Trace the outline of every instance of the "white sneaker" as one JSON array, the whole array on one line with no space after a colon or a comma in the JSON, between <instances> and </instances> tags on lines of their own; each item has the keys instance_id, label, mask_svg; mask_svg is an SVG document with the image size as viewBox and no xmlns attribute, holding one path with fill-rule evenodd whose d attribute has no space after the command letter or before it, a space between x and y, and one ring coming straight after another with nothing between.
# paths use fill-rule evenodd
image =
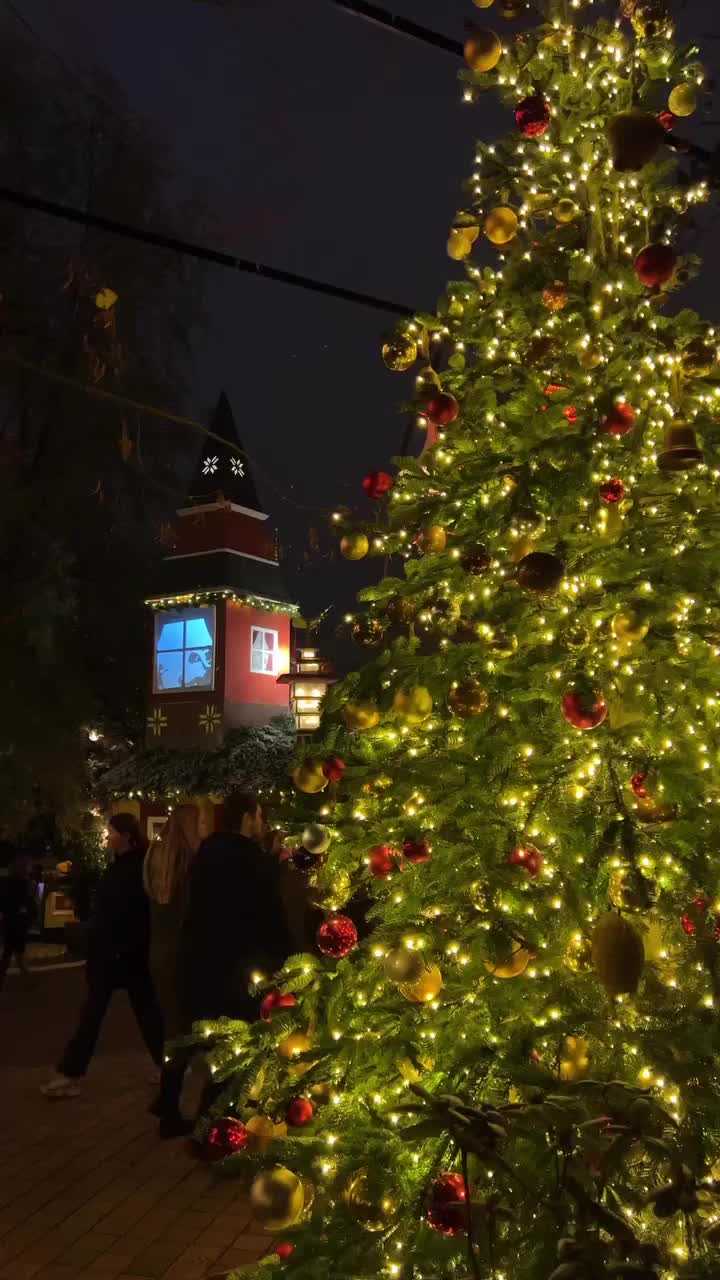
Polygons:
<instances>
[{"instance_id":1,"label":"white sneaker","mask_svg":"<svg viewBox=\"0 0 720 1280\"><path fill-rule=\"evenodd\" d=\"M81 1089L77 1080L61 1075L53 1077L46 1085L41 1086L41 1093L50 1100L80 1097Z\"/></svg>"}]
</instances>

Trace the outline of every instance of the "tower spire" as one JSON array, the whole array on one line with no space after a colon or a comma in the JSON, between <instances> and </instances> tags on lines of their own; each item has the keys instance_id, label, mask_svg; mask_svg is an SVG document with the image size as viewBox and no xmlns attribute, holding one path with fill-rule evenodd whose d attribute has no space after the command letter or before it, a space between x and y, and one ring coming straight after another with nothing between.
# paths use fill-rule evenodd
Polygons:
<instances>
[{"instance_id":1,"label":"tower spire","mask_svg":"<svg viewBox=\"0 0 720 1280\"><path fill-rule=\"evenodd\" d=\"M219 494L234 505L253 512L264 513L258 496L248 457L241 444L231 407L227 395L223 390L219 397L211 419L210 427L215 437L220 436L225 443L209 437L204 441L194 469L189 491L190 502L194 504L217 502Z\"/></svg>"}]
</instances>

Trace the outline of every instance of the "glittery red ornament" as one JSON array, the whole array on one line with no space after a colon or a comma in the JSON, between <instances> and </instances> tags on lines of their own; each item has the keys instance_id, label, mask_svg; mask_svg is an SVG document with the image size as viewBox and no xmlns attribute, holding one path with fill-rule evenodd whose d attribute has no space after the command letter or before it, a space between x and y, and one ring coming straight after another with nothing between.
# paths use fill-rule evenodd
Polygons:
<instances>
[{"instance_id":1,"label":"glittery red ornament","mask_svg":"<svg viewBox=\"0 0 720 1280\"><path fill-rule=\"evenodd\" d=\"M398 851L389 845L380 845L371 849L369 855L369 868L372 875L377 878L384 878L392 874L397 868L397 861Z\"/></svg>"},{"instance_id":2,"label":"glittery red ornament","mask_svg":"<svg viewBox=\"0 0 720 1280\"><path fill-rule=\"evenodd\" d=\"M635 260L635 268L638 278L643 285L652 288L660 287L668 282L673 276L677 262L676 254L670 246L660 243L647 245L637 256Z\"/></svg>"},{"instance_id":3,"label":"glittery red ornament","mask_svg":"<svg viewBox=\"0 0 720 1280\"><path fill-rule=\"evenodd\" d=\"M602 692L596 689L583 689L573 688L566 691L562 698L561 703L562 714L565 720L576 729L585 731L594 729L603 723L608 713L608 707Z\"/></svg>"},{"instance_id":4,"label":"glittery red ornament","mask_svg":"<svg viewBox=\"0 0 720 1280\"><path fill-rule=\"evenodd\" d=\"M603 432L619 438L625 435L634 428L636 421L636 414L630 405L624 402L620 402L613 407L603 420L602 425Z\"/></svg>"},{"instance_id":5,"label":"glittery red ornament","mask_svg":"<svg viewBox=\"0 0 720 1280\"><path fill-rule=\"evenodd\" d=\"M208 1133L206 1140L209 1155L216 1159L222 1159L244 1149L248 1144L250 1135L244 1124L235 1118L225 1117L215 1121Z\"/></svg>"},{"instance_id":6,"label":"glittery red ornament","mask_svg":"<svg viewBox=\"0 0 720 1280\"><path fill-rule=\"evenodd\" d=\"M284 1261L291 1257L295 1249L294 1243L287 1241L278 1243L274 1249L275 1256Z\"/></svg>"},{"instance_id":7,"label":"glittery red ornament","mask_svg":"<svg viewBox=\"0 0 720 1280\"><path fill-rule=\"evenodd\" d=\"M601 484L599 490L599 495L602 501L610 505L615 504L621 501L625 494L625 485L619 478L615 477Z\"/></svg>"},{"instance_id":8,"label":"glittery red ornament","mask_svg":"<svg viewBox=\"0 0 720 1280\"><path fill-rule=\"evenodd\" d=\"M467 1228L467 1192L462 1174L456 1173L443 1173L432 1182L430 1190L430 1199L425 1212L426 1221L431 1228L446 1236L455 1236Z\"/></svg>"},{"instance_id":9,"label":"glittery red ornament","mask_svg":"<svg viewBox=\"0 0 720 1280\"><path fill-rule=\"evenodd\" d=\"M457 419L459 411L459 404L455 397L448 393L437 391L426 401L423 411L424 415L433 425L442 427L450 424Z\"/></svg>"},{"instance_id":10,"label":"glittery red ornament","mask_svg":"<svg viewBox=\"0 0 720 1280\"><path fill-rule=\"evenodd\" d=\"M284 993L277 989L273 989L266 994L262 1000L260 1006L260 1017L266 1021L270 1021L274 1012L279 1009L292 1007L296 1006L297 1002L296 997L291 993Z\"/></svg>"},{"instance_id":11,"label":"glittery red ornament","mask_svg":"<svg viewBox=\"0 0 720 1280\"><path fill-rule=\"evenodd\" d=\"M331 755L325 759L322 765L322 771L325 777L331 782L338 782L342 779L346 766L344 760L340 757L336 755Z\"/></svg>"},{"instance_id":12,"label":"glittery red ornament","mask_svg":"<svg viewBox=\"0 0 720 1280\"><path fill-rule=\"evenodd\" d=\"M658 114L658 120L662 127L667 131L671 131L674 126L676 118L674 114L669 110L664 110Z\"/></svg>"},{"instance_id":13,"label":"glittery red ornament","mask_svg":"<svg viewBox=\"0 0 720 1280\"><path fill-rule=\"evenodd\" d=\"M319 950L325 955L335 958L342 958L348 955L358 943L358 936L356 926L348 916L336 915L323 922L317 930L316 939Z\"/></svg>"},{"instance_id":14,"label":"glittery red ornament","mask_svg":"<svg viewBox=\"0 0 720 1280\"><path fill-rule=\"evenodd\" d=\"M647 772L640 772L633 775L630 783L631 789L636 797L643 799L648 798L648 791L644 784L647 778Z\"/></svg>"},{"instance_id":15,"label":"glittery red ornament","mask_svg":"<svg viewBox=\"0 0 720 1280\"><path fill-rule=\"evenodd\" d=\"M543 857L540 851L533 845L528 843L518 846L507 856L506 861L509 866L521 866L530 878L536 878L542 869Z\"/></svg>"},{"instance_id":16,"label":"glittery red ornament","mask_svg":"<svg viewBox=\"0 0 720 1280\"><path fill-rule=\"evenodd\" d=\"M408 839L403 842L403 854L406 860L414 864L420 864L429 861L431 856L431 847L429 843L426 839L420 839L416 840Z\"/></svg>"},{"instance_id":17,"label":"glittery red ornament","mask_svg":"<svg viewBox=\"0 0 720 1280\"><path fill-rule=\"evenodd\" d=\"M543 135L549 126L552 113L551 106L541 94L533 94L522 100L515 109L515 118L517 130L526 137L535 137Z\"/></svg>"},{"instance_id":18,"label":"glittery red ornament","mask_svg":"<svg viewBox=\"0 0 720 1280\"><path fill-rule=\"evenodd\" d=\"M571 425L575 424L577 420L577 412L575 406L571 404L568 405L563 408L563 415Z\"/></svg>"},{"instance_id":19,"label":"glittery red ornament","mask_svg":"<svg viewBox=\"0 0 720 1280\"><path fill-rule=\"evenodd\" d=\"M295 1127L302 1127L310 1123L314 1116L314 1108L313 1104L309 1099L302 1097L292 1099L288 1106L285 1115L285 1119L288 1126Z\"/></svg>"},{"instance_id":20,"label":"glittery red ornament","mask_svg":"<svg viewBox=\"0 0 720 1280\"><path fill-rule=\"evenodd\" d=\"M382 471L374 471L366 474L362 482L362 486L364 491L368 497L374 500L380 499L391 490L394 484L393 478L389 473Z\"/></svg>"},{"instance_id":21,"label":"glittery red ornament","mask_svg":"<svg viewBox=\"0 0 720 1280\"><path fill-rule=\"evenodd\" d=\"M688 937L693 937L697 934L698 925L708 910L709 902L702 894L693 900L687 912L682 915L680 919L681 926Z\"/></svg>"}]
</instances>

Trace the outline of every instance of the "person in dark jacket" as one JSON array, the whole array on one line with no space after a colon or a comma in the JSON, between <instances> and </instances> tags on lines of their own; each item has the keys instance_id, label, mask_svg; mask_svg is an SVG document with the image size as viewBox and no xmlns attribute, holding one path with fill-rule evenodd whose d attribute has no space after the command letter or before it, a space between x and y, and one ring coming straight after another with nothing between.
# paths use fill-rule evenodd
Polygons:
<instances>
[{"instance_id":1,"label":"person in dark jacket","mask_svg":"<svg viewBox=\"0 0 720 1280\"><path fill-rule=\"evenodd\" d=\"M161 1012L153 987L148 964L149 927L148 922L148 905L143 886L143 866L147 843L136 818L131 813L118 813L109 819L107 845L115 857L104 872L98 888L95 914L89 934L86 973L88 992L76 1031L66 1046L57 1067L57 1075L41 1090L48 1099L74 1097L80 1094L79 1080L86 1074L107 1009L115 990L126 988L141 1035L154 1062L160 1067L163 1059L163 1029Z\"/></svg>"},{"instance_id":2,"label":"person in dark jacket","mask_svg":"<svg viewBox=\"0 0 720 1280\"><path fill-rule=\"evenodd\" d=\"M0 879L0 925L2 929L3 943L0 959L0 990L2 989L9 966L14 956L25 983L29 983L29 975L25 962L25 952L29 930L35 913L35 895L33 881L31 880L28 860L21 855L15 855L10 862L7 876Z\"/></svg>"},{"instance_id":3,"label":"person in dark jacket","mask_svg":"<svg viewBox=\"0 0 720 1280\"><path fill-rule=\"evenodd\" d=\"M294 949L279 886L279 865L275 856L261 848L264 826L262 811L256 795L233 791L224 801L225 831L214 833L203 840L191 865L186 909L181 933L178 960L178 1005L185 1034L189 1033L194 1022L225 1016L250 1021L258 1017L259 999L248 992L254 971L267 975L279 968ZM179 1051L163 1071L161 1079L161 1135L170 1137L180 1130L176 1121L180 1091L189 1054Z\"/></svg>"}]
</instances>

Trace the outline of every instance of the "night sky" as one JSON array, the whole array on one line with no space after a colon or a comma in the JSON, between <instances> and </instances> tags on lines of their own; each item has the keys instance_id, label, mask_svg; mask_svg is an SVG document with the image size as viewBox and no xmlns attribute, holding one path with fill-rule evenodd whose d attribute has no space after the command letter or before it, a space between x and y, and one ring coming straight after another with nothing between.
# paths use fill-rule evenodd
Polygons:
<instances>
[{"instance_id":1,"label":"night sky","mask_svg":"<svg viewBox=\"0 0 720 1280\"><path fill-rule=\"evenodd\" d=\"M164 143L178 197L198 192L207 212L200 225L184 226L180 217L174 231L247 257L421 308L432 308L447 279L460 271L445 254L446 230L461 199L461 184L471 168L474 137L494 137L509 127L508 111L490 94L476 107L461 106L455 57L380 29L337 9L326 0L230 0L222 7L188 0L17 0L18 6L48 43L74 68L99 67L117 79L132 106ZM364 471L382 465L398 450L405 424L396 407L409 390L411 379L386 372L379 357L381 334L392 318L375 311L209 266L198 270L209 320L190 378L190 410L205 421L221 386L228 391L245 446L260 465L258 486L297 562L305 522L322 524L322 515L308 515L279 500L264 476L304 505L328 508L337 503L356 504ZM290 579L309 613L342 594L348 604L358 583L377 573L377 566L319 563ZM720 321L719 258L714 210L702 214L702 233L692 248L705 255L704 277L683 293L680 305L694 305L711 321ZM465 18L493 19L462 0L393 0L387 7L460 40ZM689 0L682 12L681 34L699 38L704 64L712 71L720 49L720 12L702 0ZM707 126L692 132L705 145L714 145L720 129ZM495 17L499 32L513 29Z\"/></svg>"}]
</instances>

